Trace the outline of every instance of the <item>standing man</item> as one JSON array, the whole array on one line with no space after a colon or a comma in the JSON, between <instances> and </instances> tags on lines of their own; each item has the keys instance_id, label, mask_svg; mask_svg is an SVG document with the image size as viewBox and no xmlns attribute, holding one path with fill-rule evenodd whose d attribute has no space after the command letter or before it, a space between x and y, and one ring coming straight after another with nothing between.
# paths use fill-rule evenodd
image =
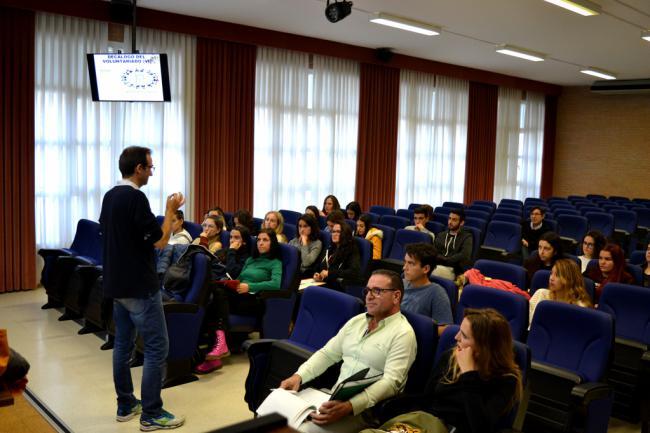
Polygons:
<instances>
[{"instance_id":1,"label":"standing man","mask_svg":"<svg viewBox=\"0 0 650 433\"><path fill-rule=\"evenodd\" d=\"M185 202L182 193L171 194L167 199L164 221L161 228L151 210L148 199L139 188L147 184L154 171L150 148L133 146L124 149L119 159L119 168L123 179L104 196L100 218L103 235L103 288L106 297L113 299L113 315L116 330L113 358L113 377L118 400L117 421L127 421L141 413L140 430L147 431L180 427L184 422L184 417L176 417L162 408L161 389L168 349L168 338L154 256L154 248L163 248L170 238L172 221L176 212ZM141 394L142 401L135 399L129 364L136 331L144 340L144 361Z\"/></svg>"},{"instance_id":2,"label":"standing man","mask_svg":"<svg viewBox=\"0 0 650 433\"><path fill-rule=\"evenodd\" d=\"M471 232L464 230L465 216L464 210L459 208L451 211L448 217L448 229L439 233L434 242L434 246L438 252L437 261L438 265L433 271L433 275L454 281L456 277L462 273L471 266L472 262L473 238Z\"/></svg>"}]
</instances>

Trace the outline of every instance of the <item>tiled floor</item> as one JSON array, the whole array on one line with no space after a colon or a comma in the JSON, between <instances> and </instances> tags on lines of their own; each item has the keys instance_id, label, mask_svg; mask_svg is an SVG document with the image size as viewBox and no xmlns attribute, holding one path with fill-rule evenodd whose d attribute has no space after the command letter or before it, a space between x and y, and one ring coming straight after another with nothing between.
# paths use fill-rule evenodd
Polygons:
<instances>
[{"instance_id":1,"label":"tiled floor","mask_svg":"<svg viewBox=\"0 0 650 433\"><path fill-rule=\"evenodd\" d=\"M56 319L62 314L54 309L40 310L41 305L45 303L45 292L41 289L34 291L0 294L0 328L8 328L10 344L30 361L32 367L29 376L29 388L42 401L74 432L113 433L138 431L137 420L118 424L114 419L116 409L111 366L111 351L99 351L101 341L94 335L76 335L81 326L72 321L60 322ZM245 355L234 355L225 360L223 369L209 375L200 377L199 381L163 390L163 398L166 408L174 413L187 415L187 422L182 432L204 432L253 417L243 400L245 379L248 369L248 361ZM639 426L612 419L609 431L617 433L641 432ZM142 368L133 368L134 385L139 388ZM0 417L0 433L9 432Z\"/></svg>"}]
</instances>

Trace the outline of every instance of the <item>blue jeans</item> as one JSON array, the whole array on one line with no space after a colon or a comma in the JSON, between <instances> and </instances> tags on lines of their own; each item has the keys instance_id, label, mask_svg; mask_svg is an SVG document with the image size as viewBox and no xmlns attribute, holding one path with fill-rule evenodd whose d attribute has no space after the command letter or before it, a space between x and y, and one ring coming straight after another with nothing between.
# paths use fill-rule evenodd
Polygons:
<instances>
[{"instance_id":1,"label":"blue jeans","mask_svg":"<svg viewBox=\"0 0 650 433\"><path fill-rule=\"evenodd\" d=\"M133 384L129 364L129 360L133 351L136 332L142 338L144 345L144 360L141 393L143 412L143 417L156 417L160 415L162 408L161 389L169 346L166 324L162 305L161 292L157 291L148 298L126 298L114 299L113 307L113 315L116 331L113 355L113 375L115 387L117 393L118 407L132 407L135 403L136 399L133 393Z\"/></svg>"}]
</instances>

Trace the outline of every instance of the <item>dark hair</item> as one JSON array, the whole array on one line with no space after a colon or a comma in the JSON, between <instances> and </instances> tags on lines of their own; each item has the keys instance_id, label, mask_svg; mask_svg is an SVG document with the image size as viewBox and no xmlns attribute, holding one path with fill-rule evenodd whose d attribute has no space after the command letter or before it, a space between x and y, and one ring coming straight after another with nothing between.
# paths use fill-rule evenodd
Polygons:
<instances>
[{"instance_id":1,"label":"dark hair","mask_svg":"<svg viewBox=\"0 0 650 433\"><path fill-rule=\"evenodd\" d=\"M328 199L332 199L333 205L333 210L339 210L341 209L340 204L337 198L333 195L329 195L327 196L326 196L323 203L323 207L322 210L324 214L325 212L325 206Z\"/></svg>"},{"instance_id":2,"label":"dark hair","mask_svg":"<svg viewBox=\"0 0 650 433\"><path fill-rule=\"evenodd\" d=\"M426 204L422 204L420 207L425 209L425 213L428 217L429 219L433 218L434 210L434 208L430 205Z\"/></svg>"},{"instance_id":3,"label":"dark hair","mask_svg":"<svg viewBox=\"0 0 650 433\"><path fill-rule=\"evenodd\" d=\"M269 252L266 256L270 259L280 259L281 256L280 251L280 246L275 231L271 229L264 228L259 231L258 237L262 234L266 234L270 237L271 244ZM258 249L256 245L254 249L253 247L252 256L253 258L257 258L261 256Z\"/></svg>"},{"instance_id":4,"label":"dark hair","mask_svg":"<svg viewBox=\"0 0 650 433\"><path fill-rule=\"evenodd\" d=\"M237 221L237 224L247 227L249 229L250 233L254 233L253 226L253 222L251 213L247 210L243 209L239 209L234 213L233 218L233 224L236 217Z\"/></svg>"},{"instance_id":5,"label":"dark hair","mask_svg":"<svg viewBox=\"0 0 650 433\"><path fill-rule=\"evenodd\" d=\"M334 224L338 224L341 228L341 231L339 239L339 244L335 246L338 249L347 248L349 244L354 242L352 231L349 225L344 221L335 221ZM332 242L333 246L335 244Z\"/></svg>"},{"instance_id":6,"label":"dark hair","mask_svg":"<svg viewBox=\"0 0 650 433\"><path fill-rule=\"evenodd\" d=\"M417 214L424 214L427 219L431 219L431 215L428 208L424 206L420 206L414 209L414 215Z\"/></svg>"},{"instance_id":7,"label":"dark hair","mask_svg":"<svg viewBox=\"0 0 650 433\"><path fill-rule=\"evenodd\" d=\"M363 222L365 226L366 232L362 235L358 235L357 233L357 236L365 237L369 231L373 226L372 221L372 219L370 215L366 213L364 213L359 216L358 220Z\"/></svg>"},{"instance_id":8,"label":"dark hair","mask_svg":"<svg viewBox=\"0 0 650 433\"><path fill-rule=\"evenodd\" d=\"M539 210L542 216L545 216L546 212L546 211L543 207L539 206L532 206L534 207L530 208L530 212L528 213L531 213L536 210Z\"/></svg>"},{"instance_id":9,"label":"dark hair","mask_svg":"<svg viewBox=\"0 0 650 433\"><path fill-rule=\"evenodd\" d=\"M626 273L625 267L626 263L624 251L622 250L620 246L614 243L608 243L602 248L601 252L606 251L611 254L614 266L611 273L608 275L607 280L609 282L622 282L624 273Z\"/></svg>"},{"instance_id":10,"label":"dark hair","mask_svg":"<svg viewBox=\"0 0 650 433\"><path fill-rule=\"evenodd\" d=\"M341 210L337 209L338 210L333 210L329 215L328 213L326 220L327 222L340 223L345 223L345 216Z\"/></svg>"},{"instance_id":11,"label":"dark hair","mask_svg":"<svg viewBox=\"0 0 650 433\"><path fill-rule=\"evenodd\" d=\"M175 213L176 218L183 221L181 224L181 228L185 228L184 214L182 210L177 210Z\"/></svg>"},{"instance_id":12,"label":"dark hair","mask_svg":"<svg viewBox=\"0 0 650 433\"><path fill-rule=\"evenodd\" d=\"M552 258L552 262L555 262L558 258L562 258L563 255L561 239L559 235L552 231L548 231L540 236L539 241L545 241L549 243L553 249L554 253Z\"/></svg>"},{"instance_id":13,"label":"dark hair","mask_svg":"<svg viewBox=\"0 0 650 433\"><path fill-rule=\"evenodd\" d=\"M208 214L213 211L219 212L218 213L219 215L224 216L225 214L223 210L218 206L216 206L210 209L206 212Z\"/></svg>"},{"instance_id":14,"label":"dark hair","mask_svg":"<svg viewBox=\"0 0 650 433\"><path fill-rule=\"evenodd\" d=\"M309 210L314 213L315 218L319 218L317 217L321 214L320 213L319 209L316 206L312 205L310 205L306 207L305 211Z\"/></svg>"},{"instance_id":15,"label":"dark hair","mask_svg":"<svg viewBox=\"0 0 650 433\"><path fill-rule=\"evenodd\" d=\"M600 231L596 230L592 230L587 233L583 239L588 236L594 238L594 252L592 258L597 259L601 250L606 245L607 241L604 235Z\"/></svg>"},{"instance_id":16,"label":"dark hair","mask_svg":"<svg viewBox=\"0 0 650 433\"><path fill-rule=\"evenodd\" d=\"M124 179L133 175L138 165L142 165L144 167L148 167L147 155L151 155L151 151L149 148L138 146L130 146L123 150L119 158L119 169Z\"/></svg>"},{"instance_id":17,"label":"dark hair","mask_svg":"<svg viewBox=\"0 0 650 433\"><path fill-rule=\"evenodd\" d=\"M353 202L348 203L346 207L346 211L351 209L354 213L354 217L351 219L358 220L362 212L361 207L359 203L355 201L351 201Z\"/></svg>"},{"instance_id":18,"label":"dark hair","mask_svg":"<svg viewBox=\"0 0 650 433\"><path fill-rule=\"evenodd\" d=\"M430 268L429 272L433 271L436 267L436 262L438 254L436 249L433 245L422 242L417 243L407 244L405 248L405 254L409 255L412 258L420 262L420 266L423 267L428 265Z\"/></svg>"},{"instance_id":19,"label":"dark hair","mask_svg":"<svg viewBox=\"0 0 650 433\"><path fill-rule=\"evenodd\" d=\"M299 224L301 220L310 227L311 231L309 236L309 240L312 241L318 240L320 231L319 225L316 219L312 215L308 214L302 214L299 218L296 224L296 232L297 236L295 237L300 237L299 230Z\"/></svg>"},{"instance_id":20,"label":"dark hair","mask_svg":"<svg viewBox=\"0 0 650 433\"><path fill-rule=\"evenodd\" d=\"M455 208L450 211L450 214L454 214L459 216L460 220L460 222L464 222L466 217L464 209L460 208Z\"/></svg>"},{"instance_id":21,"label":"dark hair","mask_svg":"<svg viewBox=\"0 0 650 433\"><path fill-rule=\"evenodd\" d=\"M395 289L400 292L400 303L404 296L404 288L403 281L400 275L393 271L385 269L379 269L372 272L371 276L378 275L386 276L390 279L390 283L391 289Z\"/></svg>"},{"instance_id":22,"label":"dark hair","mask_svg":"<svg viewBox=\"0 0 650 433\"><path fill-rule=\"evenodd\" d=\"M232 237L232 231L237 231L241 234L243 245L244 243L245 251L249 254L250 254L251 246L251 237L249 229L247 227L240 225L236 225L238 226L233 227L230 232Z\"/></svg>"}]
</instances>

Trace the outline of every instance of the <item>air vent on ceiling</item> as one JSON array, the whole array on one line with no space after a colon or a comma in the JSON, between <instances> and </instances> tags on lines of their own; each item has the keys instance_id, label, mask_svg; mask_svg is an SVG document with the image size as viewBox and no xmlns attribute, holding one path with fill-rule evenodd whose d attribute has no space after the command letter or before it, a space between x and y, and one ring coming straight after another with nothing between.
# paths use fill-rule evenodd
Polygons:
<instances>
[{"instance_id":1,"label":"air vent on ceiling","mask_svg":"<svg viewBox=\"0 0 650 433\"><path fill-rule=\"evenodd\" d=\"M650 79L634 79L632 80L604 80L594 81L590 89L593 92L603 94L629 94L650 93Z\"/></svg>"}]
</instances>

